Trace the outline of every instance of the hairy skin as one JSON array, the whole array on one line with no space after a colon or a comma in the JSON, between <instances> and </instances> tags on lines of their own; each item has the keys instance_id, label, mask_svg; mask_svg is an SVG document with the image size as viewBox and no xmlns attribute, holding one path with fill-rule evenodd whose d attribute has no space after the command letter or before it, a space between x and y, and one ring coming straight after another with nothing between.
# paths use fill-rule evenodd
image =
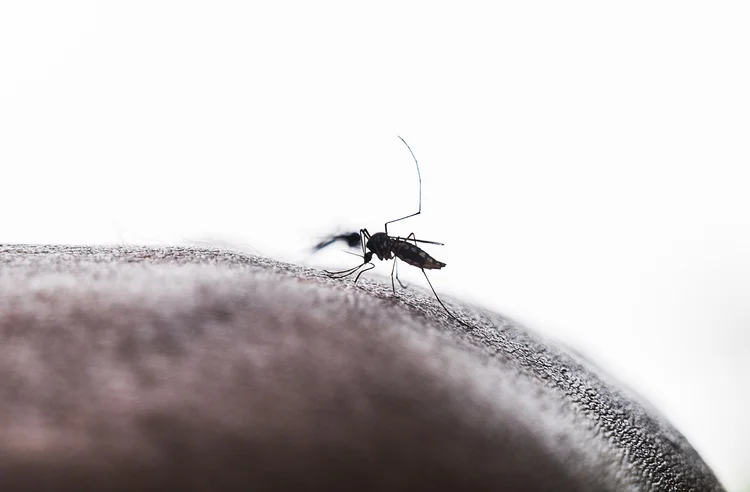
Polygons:
<instances>
[{"instance_id":1,"label":"hairy skin","mask_svg":"<svg viewBox=\"0 0 750 492\"><path fill-rule=\"evenodd\" d=\"M0 490L26 491L133 490L510 490L517 491L724 490L687 441L656 413L645 408L584 361L496 315L453 302L445 303L471 326L467 329L450 319L429 293L412 289L393 299L390 285L361 279L363 290L346 281L332 281L317 271L225 251L190 248L0 246Z\"/></svg>"}]
</instances>

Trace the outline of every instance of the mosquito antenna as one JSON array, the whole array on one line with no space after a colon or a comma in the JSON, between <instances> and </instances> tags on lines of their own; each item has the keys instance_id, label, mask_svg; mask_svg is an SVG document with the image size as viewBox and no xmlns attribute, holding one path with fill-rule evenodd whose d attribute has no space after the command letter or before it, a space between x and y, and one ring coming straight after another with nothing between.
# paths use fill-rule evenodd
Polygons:
<instances>
[{"instance_id":1,"label":"mosquito antenna","mask_svg":"<svg viewBox=\"0 0 750 492\"><path fill-rule=\"evenodd\" d=\"M398 136L398 137L407 147L414 160L417 170L418 174L419 186L419 204L417 212L397 219L386 222L384 226L385 231L386 235L388 234L387 227L388 224L418 215L421 213L421 195L422 197L421 188L421 173L419 167L418 162L413 152L408 144L402 137Z\"/></svg>"}]
</instances>

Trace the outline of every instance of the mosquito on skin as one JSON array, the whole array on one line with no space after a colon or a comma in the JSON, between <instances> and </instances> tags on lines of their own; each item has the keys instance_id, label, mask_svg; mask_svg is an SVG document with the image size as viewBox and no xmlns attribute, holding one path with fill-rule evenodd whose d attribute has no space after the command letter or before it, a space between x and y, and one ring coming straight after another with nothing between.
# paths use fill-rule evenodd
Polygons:
<instances>
[{"instance_id":1,"label":"mosquito on skin","mask_svg":"<svg viewBox=\"0 0 750 492\"><path fill-rule=\"evenodd\" d=\"M421 175L417 159L406 141L399 136L413 157L417 169L419 182L419 207L417 212L385 223L384 228L385 232L379 232L371 235L367 229L360 229L358 236L362 249L363 263L352 268L335 272L325 271L331 278L344 278L357 272L354 282L356 284L361 274L375 267L371 260L374 254L380 261L394 259L391 275L393 292L395 296L395 280L399 280L400 286L405 287L398 278L396 263L397 258L420 269L424 275L436 299L449 316L464 326L469 326L450 312L438 296L425 271L427 269L441 269L447 265L435 259L417 245L419 243L438 245L443 245L443 243L417 239L412 231L407 237L389 236L387 228L389 224L419 215L421 211ZM315 247L316 251L339 239L345 239L349 244L356 243L356 233L349 233L336 236L332 236Z\"/></svg>"}]
</instances>

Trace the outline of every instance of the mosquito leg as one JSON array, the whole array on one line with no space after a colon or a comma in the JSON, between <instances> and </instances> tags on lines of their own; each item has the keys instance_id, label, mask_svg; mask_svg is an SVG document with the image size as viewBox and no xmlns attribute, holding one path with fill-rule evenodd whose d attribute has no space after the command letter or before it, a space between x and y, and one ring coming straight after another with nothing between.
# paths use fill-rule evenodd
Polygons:
<instances>
[{"instance_id":1,"label":"mosquito leg","mask_svg":"<svg viewBox=\"0 0 750 492\"><path fill-rule=\"evenodd\" d=\"M394 258L395 274L396 281L398 281L398 282L403 289L407 289L408 287L409 286L400 281L398 274L398 268L399 267L395 266L395 262L396 258Z\"/></svg>"},{"instance_id":2,"label":"mosquito leg","mask_svg":"<svg viewBox=\"0 0 750 492\"><path fill-rule=\"evenodd\" d=\"M430 281L424 269L421 269L435 297L438 302L444 309L449 316L458 322L465 327L470 328L470 326L458 318L450 312L440 299Z\"/></svg>"},{"instance_id":3,"label":"mosquito leg","mask_svg":"<svg viewBox=\"0 0 750 492\"><path fill-rule=\"evenodd\" d=\"M374 268L374 264L367 261L366 253L365 242L370 236L366 229L361 229L359 235L364 255L361 256L365 259L365 262L348 269L339 271L335 271L323 270L329 277L339 279L344 278L355 273L360 270L355 279L355 284L363 272ZM369 265L369 268L361 270L364 266ZM355 256L360 256L353 253Z\"/></svg>"},{"instance_id":4,"label":"mosquito leg","mask_svg":"<svg viewBox=\"0 0 750 492\"><path fill-rule=\"evenodd\" d=\"M396 265L396 260L394 257L395 278L403 289L407 289L408 285L404 284L400 279L398 275L398 269ZM414 240L414 244L416 247L416 239L414 234L413 232L409 234L405 240L408 242L410 238ZM394 295L395 293L395 286L394 288ZM393 271L392 273L392 278L393 276Z\"/></svg>"},{"instance_id":5,"label":"mosquito leg","mask_svg":"<svg viewBox=\"0 0 750 492\"><path fill-rule=\"evenodd\" d=\"M386 222L384 226L385 231L386 235L388 234L387 227L388 224L406 219L420 214L421 210L417 212L410 215Z\"/></svg>"},{"instance_id":6,"label":"mosquito leg","mask_svg":"<svg viewBox=\"0 0 750 492\"><path fill-rule=\"evenodd\" d=\"M403 138L399 136L398 138L406 145L414 160L417 169L419 182L419 204L418 211L415 213L396 219L386 222L384 226L386 236L388 234L387 225L391 223L403 220L421 214L421 174L419 168L418 162L413 152L409 146Z\"/></svg>"},{"instance_id":7,"label":"mosquito leg","mask_svg":"<svg viewBox=\"0 0 750 492\"><path fill-rule=\"evenodd\" d=\"M392 286L394 297L396 293L395 291L394 274L395 271L395 279L400 285L404 290L408 286L401 282L398 276L397 258L394 258L394 264L392 268L392 272L391 276L392 280Z\"/></svg>"},{"instance_id":8,"label":"mosquito leg","mask_svg":"<svg viewBox=\"0 0 750 492\"><path fill-rule=\"evenodd\" d=\"M360 243L362 248L363 254L363 255L366 254L366 243L368 239L369 241L370 236L369 232L365 229L360 229Z\"/></svg>"},{"instance_id":9,"label":"mosquito leg","mask_svg":"<svg viewBox=\"0 0 750 492\"><path fill-rule=\"evenodd\" d=\"M395 271L397 276L396 264L397 266L397 258L394 257L394 259L391 276L392 282L392 288L394 296L395 296L395 288L394 277L394 273Z\"/></svg>"},{"instance_id":10,"label":"mosquito leg","mask_svg":"<svg viewBox=\"0 0 750 492\"><path fill-rule=\"evenodd\" d=\"M366 264L363 263L349 269L338 271L333 271L323 270L327 275L332 278L343 278L350 275L354 273L360 268Z\"/></svg>"},{"instance_id":11,"label":"mosquito leg","mask_svg":"<svg viewBox=\"0 0 750 492\"><path fill-rule=\"evenodd\" d=\"M369 265L369 268L362 269L357 275L355 279L354 284L356 285L357 282L361 274L374 268L374 264L372 263L366 263L366 265Z\"/></svg>"}]
</instances>

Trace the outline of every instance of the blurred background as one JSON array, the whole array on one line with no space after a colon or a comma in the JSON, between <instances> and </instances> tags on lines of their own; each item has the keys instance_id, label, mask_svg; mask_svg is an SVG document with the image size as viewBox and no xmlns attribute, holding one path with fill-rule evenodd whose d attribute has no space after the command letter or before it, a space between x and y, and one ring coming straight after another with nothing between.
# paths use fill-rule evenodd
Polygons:
<instances>
[{"instance_id":1,"label":"blurred background","mask_svg":"<svg viewBox=\"0 0 750 492\"><path fill-rule=\"evenodd\" d=\"M357 262L337 245L312 256L310 247L329 234L366 228L380 232L384 222L417 211L418 185L413 160L396 135L404 137L420 161L423 186L423 215L395 224L389 232L446 243L426 249L449 266L430 276L437 291L502 313L579 350L650 401L682 431L731 491L750 490L750 335L750 171L750 5L745 2L460 2L247 2L140 1L104 2L2 2L0 15L0 243L89 243L223 246L315 267L345 268ZM399 274L406 282L426 287L420 272L403 264ZM390 275L390 262L371 273Z\"/></svg>"}]
</instances>

